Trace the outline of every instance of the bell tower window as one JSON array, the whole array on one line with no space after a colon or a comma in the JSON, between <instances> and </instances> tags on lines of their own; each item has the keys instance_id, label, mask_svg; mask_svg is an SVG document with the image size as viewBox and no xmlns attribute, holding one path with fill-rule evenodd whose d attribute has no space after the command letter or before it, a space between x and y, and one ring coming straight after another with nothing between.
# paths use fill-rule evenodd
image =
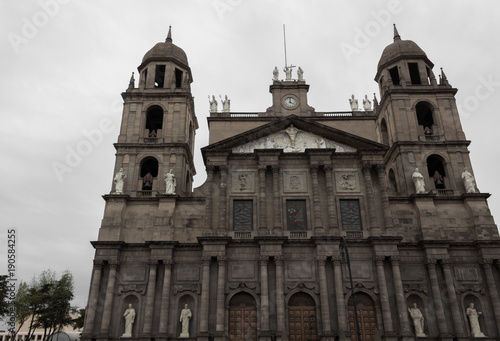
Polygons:
<instances>
[{"instance_id":1,"label":"bell tower window","mask_svg":"<svg viewBox=\"0 0 500 341\"><path fill-rule=\"evenodd\" d=\"M155 76L155 88L162 88L164 87L165 73L165 65L156 65Z\"/></svg>"},{"instance_id":2,"label":"bell tower window","mask_svg":"<svg viewBox=\"0 0 500 341\"><path fill-rule=\"evenodd\" d=\"M411 84L416 85L420 85L421 83L421 82L418 65L417 63L408 63L409 72L410 74Z\"/></svg>"},{"instance_id":3,"label":"bell tower window","mask_svg":"<svg viewBox=\"0 0 500 341\"><path fill-rule=\"evenodd\" d=\"M390 75L393 83L393 85L400 85L400 78L398 68L397 66L390 69L389 70Z\"/></svg>"},{"instance_id":4,"label":"bell tower window","mask_svg":"<svg viewBox=\"0 0 500 341\"><path fill-rule=\"evenodd\" d=\"M142 162L140 175L142 180L142 184L141 189L145 191L152 190L153 188L154 179L158 177L158 162L154 157L149 157Z\"/></svg>"},{"instance_id":5,"label":"bell tower window","mask_svg":"<svg viewBox=\"0 0 500 341\"><path fill-rule=\"evenodd\" d=\"M147 110L146 119L146 129L147 137L157 137L159 132L162 128L163 122L163 110L161 107L157 106L152 106Z\"/></svg>"},{"instance_id":6,"label":"bell tower window","mask_svg":"<svg viewBox=\"0 0 500 341\"><path fill-rule=\"evenodd\" d=\"M433 113L431 108L428 103L423 102L416 104L416 112L417 116L418 124L422 126L425 134L427 135L431 135L432 133L432 127L434 124L433 117Z\"/></svg>"},{"instance_id":7,"label":"bell tower window","mask_svg":"<svg viewBox=\"0 0 500 341\"><path fill-rule=\"evenodd\" d=\"M389 145L389 138L387 125L385 120L384 118L381 122L381 131L382 143L386 145Z\"/></svg>"},{"instance_id":8,"label":"bell tower window","mask_svg":"<svg viewBox=\"0 0 500 341\"><path fill-rule=\"evenodd\" d=\"M446 175L443 164L443 161L441 157L437 155L430 155L427 159L427 164L428 174L433 180L435 184L435 189L446 189L445 182L445 177Z\"/></svg>"},{"instance_id":9,"label":"bell tower window","mask_svg":"<svg viewBox=\"0 0 500 341\"><path fill-rule=\"evenodd\" d=\"M180 69L176 68L175 69L175 78L176 88L181 88L182 86L182 79L183 73Z\"/></svg>"}]
</instances>

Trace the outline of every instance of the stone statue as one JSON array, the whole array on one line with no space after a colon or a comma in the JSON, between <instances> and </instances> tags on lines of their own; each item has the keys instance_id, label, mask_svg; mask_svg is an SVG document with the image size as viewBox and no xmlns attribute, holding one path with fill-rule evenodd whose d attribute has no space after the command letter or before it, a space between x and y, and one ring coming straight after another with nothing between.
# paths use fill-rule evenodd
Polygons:
<instances>
[{"instance_id":1,"label":"stone statue","mask_svg":"<svg viewBox=\"0 0 500 341\"><path fill-rule=\"evenodd\" d=\"M424 333L424 317L418 307L416 303L413 303L413 307L412 308L408 308L409 313L411 317L412 318L416 336L419 337L424 337L428 336Z\"/></svg>"},{"instance_id":2,"label":"stone statue","mask_svg":"<svg viewBox=\"0 0 500 341\"><path fill-rule=\"evenodd\" d=\"M425 184L424 179L422 174L420 173L418 168L415 168L415 170L412 176L413 181L415 185L417 195L418 194L424 194L426 193L425 188Z\"/></svg>"},{"instance_id":3,"label":"stone statue","mask_svg":"<svg viewBox=\"0 0 500 341\"><path fill-rule=\"evenodd\" d=\"M120 337L128 337L128 338L132 337L132 331L135 318L135 311L131 304L129 304L128 307L124 313L123 316L125 320L125 329L124 334Z\"/></svg>"},{"instance_id":4,"label":"stone statue","mask_svg":"<svg viewBox=\"0 0 500 341\"><path fill-rule=\"evenodd\" d=\"M464 168L464 170L462 174L461 175L462 180L463 180L466 191L466 193L477 193L475 181L475 179L472 175L467 169L468 168Z\"/></svg>"},{"instance_id":5,"label":"stone statue","mask_svg":"<svg viewBox=\"0 0 500 341\"><path fill-rule=\"evenodd\" d=\"M179 338L189 338L189 328L190 320L192 316L191 310L189 309L187 304L186 303L184 308L181 312L180 319L181 324L182 322L182 330L180 335Z\"/></svg>"},{"instance_id":6,"label":"stone statue","mask_svg":"<svg viewBox=\"0 0 500 341\"><path fill-rule=\"evenodd\" d=\"M290 138L291 142L291 147L295 147L295 139L298 132L298 129L295 128L292 123L286 130L286 131Z\"/></svg>"},{"instance_id":7,"label":"stone statue","mask_svg":"<svg viewBox=\"0 0 500 341\"><path fill-rule=\"evenodd\" d=\"M480 329L479 319L478 319L482 312L477 312L477 311L474 307L474 303L470 303L470 304L466 311L467 317L468 315L471 331L472 338L473 337L487 337L482 333Z\"/></svg>"},{"instance_id":8,"label":"stone statue","mask_svg":"<svg viewBox=\"0 0 500 341\"><path fill-rule=\"evenodd\" d=\"M273 71L273 79L274 81L278 81L279 79L279 71L277 67L275 67Z\"/></svg>"},{"instance_id":9,"label":"stone statue","mask_svg":"<svg viewBox=\"0 0 500 341\"><path fill-rule=\"evenodd\" d=\"M126 176L123 170L123 168L120 168L119 172L117 172L114 178L115 188L115 193L118 194L123 194L123 191L124 181L126 178Z\"/></svg>"},{"instance_id":10,"label":"stone statue","mask_svg":"<svg viewBox=\"0 0 500 341\"><path fill-rule=\"evenodd\" d=\"M215 98L216 97L212 95L212 100L210 100L210 96L208 96L209 100L210 108L210 112L213 113L217 113L217 108L218 104Z\"/></svg>"},{"instance_id":11,"label":"stone statue","mask_svg":"<svg viewBox=\"0 0 500 341\"><path fill-rule=\"evenodd\" d=\"M227 112L226 113L230 112L230 101L227 96L226 94L225 96L225 100L222 100L222 97L220 96L223 107L223 112Z\"/></svg>"},{"instance_id":12,"label":"stone statue","mask_svg":"<svg viewBox=\"0 0 500 341\"><path fill-rule=\"evenodd\" d=\"M303 81L303 71L300 66L297 71L298 80L301 81Z\"/></svg>"},{"instance_id":13,"label":"stone statue","mask_svg":"<svg viewBox=\"0 0 500 341\"><path fill-rule=\"evenodd\" d=\"M287 81L291 80L292 70L292 69L293 68L285 66L287 67L284 68L285 76L286 74L286 79Z\"/></svg>"},{"instance_id":14,"label":"stone statue","mask_svg":"<svg viewBox=\"0 0 500 341\"><path fill-rule=\"evenodd\" d=\"M358 105L358 100L356 99L355 98L353 94L352 95L350 100L349 98L349 101L351 108L352 111L357 111L359 110Z\"/></svg>"},{"instance_id":15,"label":"stone statue","mask_svg":"<svg viewBox=\"0 0 500 341\"><path fill-rule=\"evenodd\" d=\"M166 185L166 190L165 194L171 194L171 195L175 194L176 183L176 179L172 169L170 169L170 172L164 174L164 178Z\"/></svg>"},{"instance_id":16,"label":"stone statue","mask_svg":"<svg viewBox=\"0 0 500 341\"><path fill-rule=\"evenodd\" d=\"M365 95L365 98L363 100L363 107L365 111L370 111L372 110L371 106L371 102L367 97L367 95Z\"/></svg>"}]
</instances>

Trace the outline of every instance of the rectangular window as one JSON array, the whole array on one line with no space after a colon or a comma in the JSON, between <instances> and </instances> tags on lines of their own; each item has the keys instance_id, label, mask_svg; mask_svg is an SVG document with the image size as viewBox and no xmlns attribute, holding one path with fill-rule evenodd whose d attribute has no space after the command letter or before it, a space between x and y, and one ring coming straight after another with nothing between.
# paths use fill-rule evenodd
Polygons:
<instances>
[{"instance_id":1,"label":"rectangular window","mask_svg":"<svg viewBox=\"0 0 500 341\"><path fill-rule=\"evenodd\" d=\"M286 200L287 224L287 230L292 231L303 231L307 230L307 221L306 204L306 200Z\"/></svg>"},{"instance_id":2,"label":"rectangular window","mask_svg":"<svg viewBox=\"0 0 500 341\"><path fill-rule=\"evenodd\" d=\"M233 231L253 231L253 200L234 200L233 205Z\"/></svg>"},{"instance_id":3,"label":"rectangular window","mask_svg":"<svg viewBox=\"0 0 500 341\"><path fill-rule=\"evenodd\" d=\"M155 80L155 88L163 88L164 86L165 72L166 66L164 65L156 65Z\"/></svg>"},{"instance_id":4,"label":"rectangular window","mask_svg":"<svg viewBox=\"0 0 500 341\"><path fill-rule=\"evenodd\" d=\"M400 79L398 69L397 67L394 67L389 70L389 71L391 79L392 79L393 85L400 85Z\"/></svg>"},{"instance_id":5,"label":"rectangular window","mask_svg":"<svg viewBox=\"0 0 500 341\"><path fill-rule=\"evenodd\" d=\"M176 88L181 88L182 86L182 80L183 74L182 70L175 68L175 76Z\"/></svg>"},{"instance_id":6,"label":"rectangular window","mask_svg":"<svg viewBox=\"0 0 500 341\"><path fill-rule=\"evenodd\" d=\"M419 73L418 64L416 63L408 63L409 70L410 74L411 82L413 85L420 85L421 83L420 75Z\"/></svg>"},{"instance_id":7,"label":"rectangular window","mask_svg":"<svg viewBox=\"0 0 500 341\"><path fill-rule=\"evenodd\" d=\"M362 231L360 208L358 199L349 199L347 200L340 200L341 221L343 230L350 231Z\"/></svg>"}]
</instances>

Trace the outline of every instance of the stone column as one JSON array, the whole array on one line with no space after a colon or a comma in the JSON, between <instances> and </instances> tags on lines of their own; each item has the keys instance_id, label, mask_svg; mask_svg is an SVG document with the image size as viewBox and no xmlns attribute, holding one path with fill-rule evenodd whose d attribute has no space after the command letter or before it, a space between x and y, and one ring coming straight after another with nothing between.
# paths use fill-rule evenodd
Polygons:
<instances>
[{"instance_id":1,"label":"stone column","mask_svg":"<svg viewBox=\"0 0 500 341\"><path fill-rule=\"evenodd\" d=\"M456 334L464 336L465 332L464 331L464 327L463 323L461 319L460 309L456 295L456 292L453 281L453 276L451 270L450 265L448 260L442 260L441 264L443 268L446 286L449 300L450 300L452 316L454 327Z\"/></svg>"},{"instance_id":2,"label":"stone column","mask_svg":"<svg viewBox=\"0 0 500 341\"><path fill-rule=\"evenodd\" d=\"M227 193L227 167L223 166L221 167L220 168L220 187L219 222L219 229L226 230L227 228L227 199L226 201Z\"/></svg>"},{"instance_id":3,"label":"stone column","mask_svg":"<svg viewBox=\"0 0 500 341\"><path fill-rule=\"evenodd\" d=\"M151 334L151 329L153 316L155 297L155 292L156 276L158 264L157 260L151 260L150 263L149 276L147 288L146 305L145 310L143 330L143 334Z\"/></svg>"},{"instance_id":4,"label":"stone column","mask_svg":"<svg viewBox=\"0 0 500 341\"><path fill-rule=\"evenodd\" d=\"M266 219L266 192L265 179L266 167L264 166L259 166L258 170L259 176L259 228L266 227L267 224Z\"/></svg>"},{"instance_id":5,"label":"stone column","mask_svg":"<svg viewBox=\"0 0 500 341\"><path fill-rule=\"evenodd\" d=\"M225 282L226 257L218 257L218 275L217 302L216 331L219 332L223 332L224 330L225 315L224 311L225 295Z\"/></svg>"},{"instance_id":6,"label":"stone column","mask_svg":"<svg viewBox=\"0 0 500 341\"><path fill-rule=\"evenodd\" d=\"M168 329L169 311L170 296L171 278L171 271L173 263L171 260L164 260L164 274L162 291L161 304L160 314L159 331L160 334L167 334Z\"/></svg>"},{"instance_id":7,"label":"stone column","mask_svg":"<svg viewBox=\"0 0 500 341\"><path fill-rule=\"evenodd\" d=\"M328 227L333 228L337 228L338 226L336 214L336 207L334 197L334 189L333 178L332 174L333 168L331 165L326 165L324 168L326 179L327 200L328 206L328 216L329 218Z\"/></svg>"},{"instance_id":8,"label":"stone column","mask_svg":"<svg viewBox=\"0 0 500 341\"><path fill-rule=\"evenodd\" d=\"M309 167L311 168L310 169L312 180L313 202L313 228L322 227L321 220L321 204L319 191L318 174L318 170L319 170L318 166L314 165L313 165Z\"/></svg>"},{"instance_id":9,"label":"stone column","mask_svg":"<svg viewBox=\"0 0 500 341\"><path fill-rule=\"evenodd\" d=\"M281 257L275 257L276 273L276 294L277 316L277 326L278 332L282 332L282 340L283 340L285 329L284 330L285 322L285 314L284 299L283 266L283 261Z\"/></svg>"},{"instance_id":10,"label":"stone column","mask_svg":"<svg viewBox=\"0 0 500 341\"><path fill-rule=\"evenodd\" d=\"M372 164L363 164L362 170L363 172L365 182L367 199L367 203L370 222L370 229L379 229L377 218L375 210L375 204L374 200L373 185L371 176L371 172Z\"/></svg>"},{"instance_id":11,"label":"stone column","mask_svg":"<svg viewBox=\"0 0 500 341\"><path fill-rule=\"evenodd\" d=\"M384 268L384 264L385 256L375 256L376 263L377 273L379 289L380 293L380 297L382 312L384 329L385 333L393 332L393 325L392 321L391 310L389 302L388 293L385 274Z\"/></svg>"},{"instance_id":12,"label":"stone column","mask_svg":"<svg viewBox=\"0 0 500 341\"><path fill-rule=\"evenodd\" d=\"M325 262L325 257L317 257L319 280L320 288L321 310L323 330L324 333L331 333L331 324L330 311L328 297L328 292L326 275Z\"/></svg>"},{"instance_id":13,"label":"stone column","mask_svg":"<svg viewBox=\"0 0 500 341\"><path fill-rule=\"evenodd\" d=\"M411 331L408 316L408 308L406 304L401 276L399 264L399 256L391 256L391 260L393 275L396 297L399 318L401 327L401 331L403 335L409 335Z\"/></svg>"},{"instance_id":14,"label":"stone column","mask_svg":"<svg viewBox=\"0 0 500 341\"><path fill-rule=\"evenodd\" d=\"M106 291L102 320L101 329L101 334L108 334L110 323L112 306L115 286L116 274L118 266L118 260L109 261L109 265L110 269Z\"/></svg>"},{"instance_id":15,"label":"stone column","mask_svg":"<svg viewBox=\"0 0 500 341\"><path fill-rule=\"evenodd\" d=\"M347 329L346 307L344 297L344 289L343 285L341 263L341 259L340 255L333 256L334 276L335 293L336 301L336 307L339 330L338 332L340 340L345 340L345 333Z\"/></svg>"},{"instance_id":16,"label":"stone column","mask_svg":"<svg viewBox=\"0 0 500 341\"><path fill-rule=\"evenodd\" d=\"M268 257L263 255L260 259L260 271L261 277L260 275L261 291L261 331L269 331L269 300L268 277Z\"/></svg>"},{"instance_id":17,"label":"stone column","mask_svg":"<svg viewBox=\"0 0 500 341\"><path fill-rule=\"evenodd\" d=\"M207 192L205 204L205 220L204 224L206 229L211 229L212 227L212 211L213 203L212 205L213 197L212 199L213 189L213 179L214 167L212 166L208 166L206 168L207 174L207 178L206 182L207 184Z\"/></svg>"},{"instance_id":18,"label":"stone column","mask_svg":"<svg viewBox=\"0 0 500 341\"><path fill-rule=\"evenodd\" d=\"M492 261L484 258L481 261L485 275L489 291L491 302L493 309L496 323L498 331L500 332L500 301L491 266Z\"/></svg>"},{"instance_id":19,"label":"stone column","mask_svg":"<svg viewBox=\"0 0 500 341\"><path fill-rule=\"evenodd\" d=\"M208 323L209 301L209 289L210 271L210 267L211 257L203 257L202 282L201 294L200 311L200 333L208 333Z\"/></svg>"},{"instance_id":20,"label":"stone column","mask_svg":"<svg viewBox=\"0 0 500 341\"><path fill-rule=\"evenodd\" d=\"M85 325L84 330L87 335L87 333L91 334L93 333L95 316L96 309L99 291L101 278L102 274L103 262L102 260L94 260L93 272L88 303L86 312L85 321Z\"/></svg>"},{"instance_id":21,"label":"stone column","mask_svg":"<svg viewBox=\"0 0 500 341\"><path fill-rule=\"evenodd\" d=\"M435 268L436 264L436 260L432 259L427 259L426 263L429 274L429 276L434 304L436 318L438 323L438 327L440 334L447 334L447 328L445 316L441 297L440 288L437 277L436 269Z\"/></svg>"},{"instance_id":22,"label":"stone column","mask_svg":"<svg viewBox=\"0 0 500 341\"><path fill-rule=\"evenodd\" d=\"M393 226L390 208L389 200L387 191L387 187L385 171L385 167L382 165L377 165L376 169L377 169L378 176L380 187L382 200L383 212L384 214L385 228L392 228Z\"/></svg>"},{"instance_id":23,"label":"stone column","mask_svg":"<svg viewBox=\"0 0 500 341\"><path fill-rule=\"evenodd\" d=\"M273 206L274 206L273 210L274 214L273 216L274 224L274 228L282 230L281 209L280 199L279 180L279 166L274 166L272 167L273 177Z\"/></svg>"}]
</instances>

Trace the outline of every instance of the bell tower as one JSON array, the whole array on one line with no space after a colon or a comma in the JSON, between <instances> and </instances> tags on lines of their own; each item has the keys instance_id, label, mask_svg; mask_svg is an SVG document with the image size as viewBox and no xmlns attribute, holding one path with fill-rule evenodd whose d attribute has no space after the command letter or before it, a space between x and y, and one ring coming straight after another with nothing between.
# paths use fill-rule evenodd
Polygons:
<instances>
[{"instance_id":1,"label":"bell tower","mask_svg":"<svg viewBox=\"0 0 500 341\"><path fill-rule=\"evenodd\" d=\"M450 195L464 190L461 175L465 167L471 172L471 164L467 147L469 143L466 139L461 124L455 98L457 89L452 87L442 69L438 82L432 70L434 66L423 50L412 40L402 40L394 25L394 42L385 48L379 61L375 80L379 86L381 100L377 110L377 129L380 142L390 146L388 170L389 181L393 190L413 193L414 187L412 175L417 167L424 177L427 191L436 190Z\"/></svg>"},{"instance_id":2,"label":"bell tower","mask_svg":"<svg viewBox=\"0 0 500 341\"><path fill-rule=\"evenodd\" d=\"M135 87L134 75L132 75L128 89L122 94L124 105L120 135L115 146L117 151L116 156L115 175L121 168L126 178L123 194L133 196L153 196L166 193L166 185L163 174L171 172L176 178L175 194L186 194L192 192L192 182L195 171L193 159L195 132L198 127L190 85L193 80L186 54L182 49L172 43L171 28L165 41L158 43L144 55L142 62L139 66L139 86ZM114 186L112 193L118 192Z\"/></svg>"}]
</instances>

